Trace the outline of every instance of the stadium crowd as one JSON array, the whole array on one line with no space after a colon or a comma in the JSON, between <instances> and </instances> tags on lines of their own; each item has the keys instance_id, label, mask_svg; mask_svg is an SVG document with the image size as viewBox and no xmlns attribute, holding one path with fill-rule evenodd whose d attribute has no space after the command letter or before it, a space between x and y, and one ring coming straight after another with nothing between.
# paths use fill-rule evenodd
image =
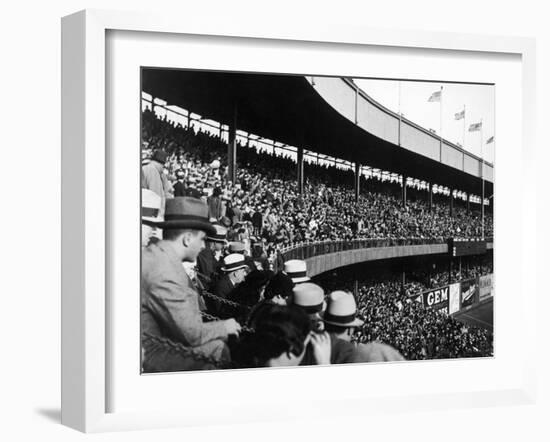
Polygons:
<instances>
[{"instance_id":1,"label":"stadium crowd","mask_svg":"<svg viewBox=\"0 0 550 442\"><path fill-rule=\"evenodd\" d=\"M389 280L364 283L355 297L342 286L329 289L309 281L304 260L282 261L281 248L306 241L369 238L417 238L444 241L449 237L479 237L482 233L480 216L457 205L451 217L447 206L435 203L431 211L421 197L410 201L404 207L395 195L395 184L364 180L359 202L355 201L350 172L332 166L306 165L303 195L297 189L294 163L288 158L266 154L243 146L239 146L237 185L227 180L226 145L216 136L175 125L147 111L143 112L142 222L142 367L145 372L174 371L217 368L342 363L415 359L484 356L492 354L492 334L479 329L469 328L435 310L427 309L410 298L428 287L419 282L409 282L405 285ZM492 219L487 215L485 233L491 234Z\"/></svg>"},{"instance_id":2,"label":"stadium crowd","mask_svg":"<svg viewBox=\"0 0 550 442\"><path fill-rule=\"evenodd\" d=\"M361 286L358 293L359 316L366 318L365 325L353 336L359 342L380 341L390 344L400 351L407 360L425 359L491 356L493 352L493 339L492 332L474 326L467 326L441 311L425 307L413 298L427 288L418 282L406 283L403 290L400 282L386 281Z\"/></svg>"},{"instance_id":3,"label":"stadium crowd","mask_svg":"<svg viewBox=\"0 0 550 442\"><path fill-rule=\"evenodd\" d=\"M275 247L280 247L305 241L363 238L421 238L443 241L450 237L461 238L481 237L481 214L455 202L453 216L449 216L449 206L441 202L443 198L436 198L430 211L426 192L409 192L412 196L405 207L400 203L400 184L380 181L375 178L367 180L363 179L359 201L355 201L353 186L353 172L326 165L305 164L304 195L299 195L296 182L296 167L290 158L261 152L239 145L237 154L238 172L235 186L226 179L227 165L227 146L219 137L157 118L148 110L143 115L143 156L151 156L153 150L163 149L168 155L163 165L168 180L167 192L174 196L199 196L209 201L210 217L233 226L244 221L253 227L253 232ZM492 236L492 217L489 213L485 217L485 236Z\"/></svg>"}]
</instances>

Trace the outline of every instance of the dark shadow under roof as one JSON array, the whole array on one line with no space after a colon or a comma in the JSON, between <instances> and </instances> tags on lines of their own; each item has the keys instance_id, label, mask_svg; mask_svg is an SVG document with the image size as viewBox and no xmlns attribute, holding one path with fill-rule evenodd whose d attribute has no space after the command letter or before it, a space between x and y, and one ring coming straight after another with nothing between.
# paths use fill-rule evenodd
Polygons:
<instances>
[{"instance_id":1,"label":"dark shadow under roof","mask_svg":"<svg viewBox=\"0 0 550 442\"><path fill-rule=\"evenodd\" d=\"M308 150L381 169L479 195L481 191L481 179L378 138L359 127L338 112L324 100L303 76L220 72L151 68L142 68L142 91L164 100L169 104L182 107L209 119L228 124L232 121L235 107L237 111L237 128L263 137L294 146L302 146ZM493 184L485 180L485 195L493 195Z\"/></svg>"}]
</instances>

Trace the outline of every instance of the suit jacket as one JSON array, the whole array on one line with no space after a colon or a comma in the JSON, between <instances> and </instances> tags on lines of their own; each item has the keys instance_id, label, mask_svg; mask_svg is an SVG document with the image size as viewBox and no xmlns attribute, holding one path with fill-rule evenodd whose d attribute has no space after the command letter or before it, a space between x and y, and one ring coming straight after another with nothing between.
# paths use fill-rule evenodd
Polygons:
<instances>
[{"instance_id":1,"label":"suit jacket","mask_svg":"<svg viewBox=\"0 0 550 442\"><path fill-rule=\"evenodd\" d=\"M161 197L161 206L159 215L164 217L165 203L166 198L170 197L171 187L163 172L163 165L155 161L150 162L142 167L142 187L151 190L156 193Z\"/></svg>"},{"instance_id":2,"label":"suit jacket","mask_svg":"<svg viewBox=\"0 0 550 442\"><path fill-rule=\"evenodd\" d=\"M352 343L341 339L330 333L331 347L331 355L330 364L339 364L357 362L360 362L355 359L356 346ZM306 350L304 357L299 365L316 365L314 356L311 344L309 344Z\"/></svg>"},{"instance_id":3,"label":"suit jacket","mask_svg":"<svg viewBox=\"0 0 550 442\"><path fill-rule=\"evenodd\" d=\"M357 349L353 358L352 362L373 362L396 361L401 361L405 360L398 350L386 344L375 341L364 344L358 344Z\"/></svg>"},{"instance_id":4,"label":"suit jacket","mask_svg":"<svg viewBox=\"0 0 550 442\"><path fill-rule=\"evenodd\" d=\"M218 274L223 263L221 259L219 261L215 259L214 253L211 249L207 247L200 252L197 258L197 263L198 271L208 279L205 281L205 285L210 291L213 287L213 285L216 274Z\"/></svg>"},{"instance_id":5,"label":"suit jacket","mask_svg":"<svg viewBox=\"0 0 550 442\"><path fill-rule=\"evenodd\" d=\"M170 243L166 241L161 241L143 249L142 256L141 297L141 325L142 333L146 333L156 336L165 337L191 347L200 347L212 341L227 338L226 326L220 321L203 323L199 307L199 296L195 287L185 272Z\"/></svg>"},{"instance_id":6,"label":"suit jacket","mask_svg":"<svg viewBox=\"0 0 550 442\"><path fill-rule=\"evenodd\" d=\"M186 196L186 187L184 183L177 181L174 185L174 196L177 197L182 196Z\"/></svg>"},{"instance_id":7,"label":"suit jacket","mask_svg":"<svg viewBox=\"0 0 550 442\"><path fill-rule=\"evenodd\" d=\"M230 280L228 275L224 274L221 278L218 279L213 288L212 293L218 297L222 298L227 299L229 294L236 288ZM210 299L206 298L208 312L216 316L221 317L231 317L226 314L226 310L220 301Z\"/></svg>"}]
</instances>

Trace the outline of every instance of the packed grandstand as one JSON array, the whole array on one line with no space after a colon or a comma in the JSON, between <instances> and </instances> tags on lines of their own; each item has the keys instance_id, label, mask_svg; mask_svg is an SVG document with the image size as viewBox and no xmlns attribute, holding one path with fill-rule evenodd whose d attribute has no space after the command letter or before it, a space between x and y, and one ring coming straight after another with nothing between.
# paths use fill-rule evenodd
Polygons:
<instances>
[{"instance_id":1,"label":"packed grandstand","mask_svg":"<svg viewBox=\"0 0 550 442\"><path fill-rule=\"evenodd\" d=\"M209 221L223 228L223 239L214 268L207 268L199 257L195 266L185 268L200 291L202 319L205 323L235 318L243 328L227 340L231 356L206 358L201 363L173 365L144 364L144 371L258 366L264 364L266 358L250 358L262 348L254 339L261 335L259 321L269 324L277 314L288 319L283 312L266 311L265 304L273 304L273 309L282 308L278 304L291 304L296 283L285 276L285 253L301 245L316 242L364 240L381 240L387 243L445 243L448 238L478 238L492 235L492 216L485 213L483 230L479 211L458 203L450 216L447 200L444 196L436 197L430 210L425 191L409 189L407 205L400 203L401 183L363 176L358 202L354 196L354 173L332 165L306 163L303 194L298 191L295 162L288 156L262 151L239 143L237 147L237 178L234 185L228 178L227 143L218 136L189 125L185 127L146 109L142 112L142 160L146 166L157 152L164 152L163 175L167 198L188 197L200 199L207 205ZM325 293L343 291L354 294L357 305L355 314L361 325L352 328L348 340L355 345L381 343L396 351L397 358L370 356L371 360L401 360L490 356L493 352L492 330L467 325L436 309L427 308L415 300L415 295L431 288L492 273L492 260L453 272L432 268L426 274L417 269L405 282L397 272L351 278L344 275L321 275L315 280ZM246 274L230 291L219 290L225 258L235 252L247 257ZM192 351L172 336L160 338L145 334L144 345L145 353L158 354L160 348L168 346L171 352L193 359L203 359L201 351ZM370 357L352 357L349 361L366 362ZM316 327L310 313L311 329Z\"/></svg>"}]
</instances>

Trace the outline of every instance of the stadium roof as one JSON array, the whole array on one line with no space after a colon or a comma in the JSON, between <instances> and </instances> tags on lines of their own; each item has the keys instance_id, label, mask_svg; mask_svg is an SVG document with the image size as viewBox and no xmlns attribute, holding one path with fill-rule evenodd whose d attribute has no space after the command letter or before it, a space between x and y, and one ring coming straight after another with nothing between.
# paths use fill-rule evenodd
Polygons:
<instances>
[{"instance_id":1,"label":"stadium roof","mask_svg":"<svg viewBox=\"0 0 550 442\"><path fill-rule=\"evenodd\" d=\"M303 76L218 72L171 69L143 68L142 73L142 91L164 100L169 104L191 110L205 118L228 124L233 120L235 105L237 109L237 129L294 146L302 146L308 150L381 169L404 174L411 177L479 195L481 187L481 179L465 172L404 148L375 136L355 124L327 103ZM493 195L493 184L489 181L485 181L485 195Z\"/></svg>"}]
</instances>

